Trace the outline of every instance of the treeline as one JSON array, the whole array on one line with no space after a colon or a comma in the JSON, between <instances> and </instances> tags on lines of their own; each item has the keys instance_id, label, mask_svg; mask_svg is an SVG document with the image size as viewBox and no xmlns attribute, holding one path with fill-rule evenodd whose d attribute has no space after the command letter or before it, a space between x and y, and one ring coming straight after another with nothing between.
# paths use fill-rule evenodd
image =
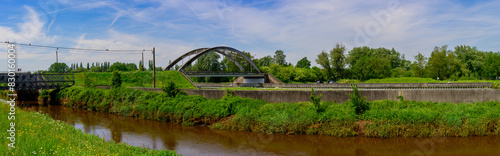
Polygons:
<instances>
[{"instance_id":1,"label":"treeline","mask_svg":"<svg viewBox=\"0 0 500 156\"><path fill-rule=\"evenodd\" d=\"M420 53L414 56L415 60L414 62L405 59L405 55L401 54L394 49L361 47L355 47L345 55L345 46L338 44L329 53L323 52L318 55L316 62L323 67L323 71L326 79L334 79L336 80L346 78L351 79L366 80L374 78L403 77L424 77L442 80L460 80L497 79L500 75L500 52L486 52L478 50L477 48L464 45L457 46L452 50L448 50L448 46L435 47L429 58Z\"/></svg>"},{"instance_id":2,"label":"treeline","mask_svg":"<svg viewBox=\"0 0 500 156\"><path fill-rule=\"evenodd\" d=\"M350 79L365 80L377 78L418 77L430 78L442 80L463 80L498 79L500 76L500 52L487 52L478 50L477 48L464 45L456 46L453 50L449 50L447 46L435 47L430 56L425 56L420 53L414 56L415 61L410 61L402 54L394 49L362 47L356 47L349 51L346 51L345 46L337 43L331 51L322 51L314 60L320 67L311 67L311 62L306 56L298 61L295 66L291 63L286 61L286 56L282 50L277 50L273 56L269 55L261 58L256 58L249 52L242 52L255 63L262 72L271 73L283 82L304 82L327 81L338 81L342 79ZM242 72L236 64L226 57L222 58L215 51L202 56L192 65L187 67L186 70L201 71ZM241 57L234 55L235 60L239 62L244 69L248 72L255 72L251 65ZM199 81L220 81L220 78L199 78Z\"/></svg>"},{"instance_id":3,"label":"treeline","mask_svg":"<svg viewBox=\"0 0 500 156\"><path fill-rule=\"evenodd\" d=\"M153 63L151 59L149 62L149 68L145 68L142 64L142 61L139 61L139 66L134 63L128 63L116 62L112 64L109 62L93 62L91 63L87 62L85 66L82 62L78 63L73 63L68 66L66 63L54 63L49 67L47 71L38 71L41 72L58 72L62 73L69 72L102 72L123 71L138 71L136 70L144 71L149 70L147 71L152 71L153 69ZM156 66L157 70L162 70L162 68L161 67L157 67Z\"/></svg>"}]
</instances>

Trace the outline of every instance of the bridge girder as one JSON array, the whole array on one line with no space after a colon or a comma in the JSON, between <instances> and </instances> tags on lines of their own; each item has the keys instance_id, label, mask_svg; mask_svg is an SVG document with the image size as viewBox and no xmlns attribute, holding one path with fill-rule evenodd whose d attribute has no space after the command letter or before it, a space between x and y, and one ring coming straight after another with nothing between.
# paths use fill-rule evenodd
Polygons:
<instances>
[{"instance_id":1,"label":"bridge girder","mask_svg":"<svg viewBox=\"0 0 500 156\"><path fill-rule=\"evenodd\" d=\"M261 72L260 71L254 62L244 54L240 51L234 48L230 47L222 46L217 46L219 47L207 48L201 48L190 51L179 57L168 65L164 70L168 70L172 68L173 66L186 57L191 55L195 55L195 56L191 58L178 69L178 71L182 71L194 61L199 58L199 57L208 53L209 52L213 51L223 55L228 58L232 61L244 72L246 72L245 70L238 61L237 61L230 55L223 51L228 50L234 52L239 55L243 57L243 59L247 61L254 67L259 74Z\"/></svg>"}]
</instances>

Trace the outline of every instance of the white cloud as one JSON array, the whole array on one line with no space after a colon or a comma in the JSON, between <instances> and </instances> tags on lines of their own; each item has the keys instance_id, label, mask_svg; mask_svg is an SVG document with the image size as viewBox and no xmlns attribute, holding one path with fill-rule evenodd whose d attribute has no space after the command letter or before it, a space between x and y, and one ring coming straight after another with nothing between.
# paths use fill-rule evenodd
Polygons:
<instances>
[{"instance_id":1,"label":"white cloud","mask_svg":"<svg viewBox=\"0 0 500 156\"><path fill-rule=\"evenodd\" d=\"M12 28L0 26L0 35L1 33L0 40L6 41L26 43L34 42L45 43L51 43L58 37L54 36L48 36L44 30L44 26L46 22L41 19L39 14L31 7L25 6L27 14L22 18L23 22L17 24L19 31L14 31Z\"/></svg>"},{"instance_id":2,"label":"white cloud","mask_svg":"<svg viewBox=\"0 0 500 156\"><path fill-rule=\"evenodd\" d=\"M85 34L81 36L76 40L76 44L75 48L96 49L123 50L138 50L140 51L133 51L137 54L125 54L121 52L129 52L125 51L115 53L111 52L93 52L72 50L62 54L66 61L71 63L84 62L118 62L138 63L141 58L140 50L152 50L155 45L156 53L157 66L164 66L168 65L168 60L172 60L186 52L196 48L193 46L189 46L189 44L182 41L174 40L162 40L140 35L123 33L113 30L109 30L106 34L107 37L102 39L87 39ZM152 60L152 56L151 51L145 51L144 56L145 60Z\"/></svg>"}]
</instances>

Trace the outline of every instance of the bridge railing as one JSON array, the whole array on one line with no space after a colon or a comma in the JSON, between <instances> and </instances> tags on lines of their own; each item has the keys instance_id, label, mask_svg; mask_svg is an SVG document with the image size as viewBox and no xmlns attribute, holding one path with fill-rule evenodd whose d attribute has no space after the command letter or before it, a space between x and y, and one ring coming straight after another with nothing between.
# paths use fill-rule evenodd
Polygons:
<instances>
[{"instance_id":1,"label":"bridge railing","mask_svg":"<svg viewBox=\"0 0 500 156\"><path fill-rule=\"evenodd\" d=\"M65 86L70 86L75 85L74 74L40 74L20 73L16 73L15 77L15 83L14 90L25 90L48 89L54 89L59 88ZM10 78L7 73L0 73L0 90L6 90L10 88L8 85L8 79Z\"/></svg>"}]
</instances>

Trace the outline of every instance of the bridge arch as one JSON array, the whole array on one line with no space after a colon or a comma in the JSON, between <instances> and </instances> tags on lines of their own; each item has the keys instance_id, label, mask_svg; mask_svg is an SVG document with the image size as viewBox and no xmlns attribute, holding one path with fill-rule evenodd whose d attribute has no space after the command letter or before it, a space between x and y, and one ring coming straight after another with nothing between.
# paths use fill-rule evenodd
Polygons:
<instances>
[{"instance_id":1,"label":"bridge arch","mask_svg":"<svg viewBox=\"0 0 500 156\"><path fill-rule=\"evenodd\" d=\"M246 72L239 62L235 60L232 56L225 52L226 50L234 52L239 55L243 57L243 59L249 62L258 73L262 73L260 71L254 62L244 54L240 51L234 48L230 47L222 46L217 46L219 47L207 48L201 48L190 51L179 57L168 65L164 70L168 70L172 68L173 66L186 57L193 55L195 55L195 56L191 58L178 69L178 71L182 71L194 61L198 59L199 57L208 53L209 52L213 51L223 55L228 58L232 61L244 72Z\"/></svg>"}]
</instances>

